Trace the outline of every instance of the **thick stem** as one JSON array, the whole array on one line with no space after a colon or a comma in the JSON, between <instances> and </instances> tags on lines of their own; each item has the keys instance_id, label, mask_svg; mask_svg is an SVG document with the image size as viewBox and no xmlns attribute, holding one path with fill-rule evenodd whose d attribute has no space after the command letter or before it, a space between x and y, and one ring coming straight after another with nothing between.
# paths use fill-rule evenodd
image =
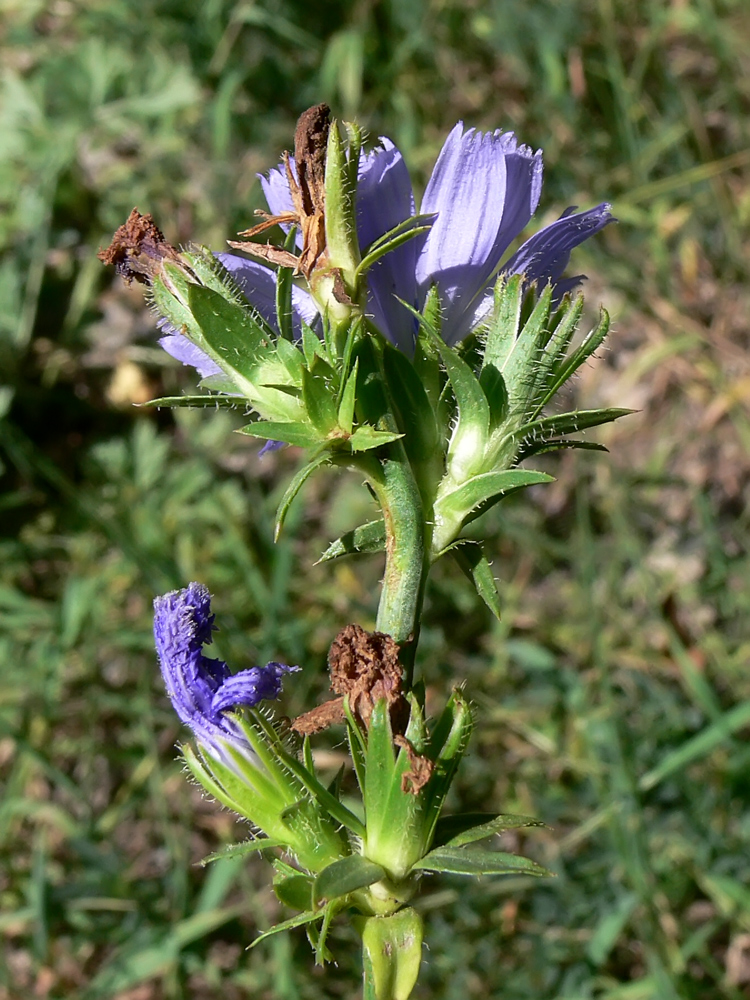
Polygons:
<instances>
[{"instance_id":1,"label":"thick stem","mask_svg":"<svg viewBox=\"0 0 750 1000\"><path fill-rule=\"evenodd\" d=\"M427 547L425 543L425 523L420 494L406 455L399 442L390 445L387 457L368 464L365 470L383 512L386 537L386 563L376 624L377 629L392 636L401 648L400 658L404 671L404 685L407 690L411 687L415 653L419 635L420 620L427 569Z\"/></svg>"}]
</instances>

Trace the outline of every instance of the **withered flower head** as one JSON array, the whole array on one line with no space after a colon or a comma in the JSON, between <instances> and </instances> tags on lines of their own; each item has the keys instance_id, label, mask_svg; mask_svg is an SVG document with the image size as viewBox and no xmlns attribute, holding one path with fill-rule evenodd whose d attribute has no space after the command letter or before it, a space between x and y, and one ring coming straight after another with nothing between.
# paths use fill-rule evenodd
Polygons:
<instances>
[{"instance_id":1,"label":"withered flower head","mask_svg":"<svg viewBox=\"0 0 750 1000\"><path fill-rule=\"evenodd\" d=\"M374 706L381 699L385 699L389 708L394 734L403 734L409 717L409 704L402 691L401 682L402 671L398 658L399 646L390 635L379 632L368 632L356 624L349 624L340 631L331 645L328 658L332 691L340 696L295 719L291 727L297 732L310 734L321 730L344 719L343 701L346 696L353 716L367 729Z\"/></svg>"},{"instance_id":2,"label":"withered flower head","mask_svg":"<svg viewBox=\"0 0 750 1000\"><path fill-rule=\"evenodd\" d=\"M117 229L109 246L97 254L98 258L108 265L113 265L117 273L130 284L134 279L143 284L151 285L160 268L161 262L166 259L178 260L179 256L174 247L167 242L163 234L154 222L151 214L142 214L134 207L125 223Z\"/></svg>"},{"instance_id":3,"label":"withered flower head","mask_svg":"<svg viewBox=\"0 0 750 1000\"><path fill-rule=\"evenodd\" d=\"M294 210L273 215L257 211L264 221L238 235L253 237L277 225L296 225L301 231L302 247L299 256L271 244L261 244L249 241L230 241L229 245L280 266L291 267L308 279L325 254L326 248L325 217L325 175L326 153L331 122L329 105L319 104L305 111L298 120L295 132L294 163L286 151L282 156Z\"/></svg>"}]
</instances>

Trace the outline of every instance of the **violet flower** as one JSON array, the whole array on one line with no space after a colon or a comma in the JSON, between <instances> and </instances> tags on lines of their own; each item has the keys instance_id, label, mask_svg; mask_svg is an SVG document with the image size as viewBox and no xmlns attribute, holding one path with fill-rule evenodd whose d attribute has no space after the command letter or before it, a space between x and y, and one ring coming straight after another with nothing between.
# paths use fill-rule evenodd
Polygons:
<instances>
[{"instance_id":1,"label":"violet flower","mask_svg":"<svg viewBox=\"0 0 750 1000\"><path fill-rule=\"evenodd\" d=\"M162 673L168 694L181 721L191 728L198 742L226 760L225 744L229 743L252 759L256 756L237 722L225 713L229 710L243 706L253 707L261 701L277 698L280 694L283 675L301 668L273 662L263 667L254 667L232 674L223 661L206 657L202 651L203 645L211 642L215 616L210 612L210 597L207 587L198 583L190 583L186 589L171 592L155 599L154 637Z\"/></svg>"},{"instance_id":2,"label":"violet flower","mask_svg":"<svg viewBox=\"0 0 750 1000\"><path fill-rule=\"evenodd\" d=\"M430 229L382 257L368 272L367 313L386 338L406 353L412 354L418 323L404 303L421 312L431 286L436 285L442 303L442 337L452 347L478 326L491 310L493 286L499 274L524 274L529 284L553 284L553 302L577 286L585 276L562 278L572 250L614 220L606 202L584 212L567 209L560 218L530 237L513 255L501 263L509 247L527 225L538 207L542 183L542 152L518 143L513 132L466 130L460 121L448 136L439 155L421 202L420 213L435 216ZM415 214L415 200L407 167L397 147L388 138L380 138L381 145L361 156L357 194L357 235L362 252L377 239ZM223 252L218 256L249 300L274 328L276 274L260 263ZM272 217L294 210L284 164L259 177ZM173 333L159 341L168 353L197 369L202 376L220 373L217 365L184 337ZM293 327L298 334L303 320L312 326L318 315L312 296L305 289L293 286Z\"/></svg>"},{"instance_id":3,"label":"violet flower","mask_svg":"<svg viewBox=\"0 0 750 1000\"><path fill-rule=\"evenodd\" d=\"M542 153L518 144L513 133L465 131L460 121L449 134L435 165L420 206L420 214L436 213L430 231L384 256L369 272L368 312L389 341L410 354L416 333L416 320L398 299L421 311L433 283L440 294L443 313L442 336L453 347L481 322L491 307L492 286L499 274L525 273L528 283L553 284L557 301L580 282L584 276L561 280L572 249L613 220L607 203L575 215L569 208L562 217L530 238L501 266L503 256L531 219L537 207L542 186ZM358 231L362 248L414 213L414 198L408 173L400 153L388 139L381 139L382 145L362 158L358 191Z\"/></svg>"}]
</instances>

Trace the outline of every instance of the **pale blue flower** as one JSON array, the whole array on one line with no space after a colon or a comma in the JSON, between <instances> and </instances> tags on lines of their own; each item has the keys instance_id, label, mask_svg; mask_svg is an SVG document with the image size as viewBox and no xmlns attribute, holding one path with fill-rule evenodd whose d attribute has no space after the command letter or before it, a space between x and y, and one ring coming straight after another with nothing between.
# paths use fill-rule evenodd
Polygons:
<instances>
[{"instance_id":1,"label":"pale blue flower","mask_svg":"<svg viewBox=\"0 0 750 1000\"><path fill-rule=\"evenodd\" d=\"M613 220L607 203L575 215L570 208L562 217L530 238L502 265L502 260L509 247L530 221L539 203L542 181L542 154L518 143L513 133L465 131L459 122L448 136L431 175L419 211L436 216L429 232L384 256L370 271L368 309L375 323L390 341L409 353L413 347L417 323L398 298L421 311L431 286L437 286L443 311L442 334L447 343L454 346L481 322L488 310L489 294L498 274L522 273L539 287L551 281L557 299L581 282L583 276L561 279L572 249ZM414 213L414 199L409 176L400 153L388 139L381 139L382 145L362 158L357 202L360 243L365 246Z\"/></svg>"}]
</instances>

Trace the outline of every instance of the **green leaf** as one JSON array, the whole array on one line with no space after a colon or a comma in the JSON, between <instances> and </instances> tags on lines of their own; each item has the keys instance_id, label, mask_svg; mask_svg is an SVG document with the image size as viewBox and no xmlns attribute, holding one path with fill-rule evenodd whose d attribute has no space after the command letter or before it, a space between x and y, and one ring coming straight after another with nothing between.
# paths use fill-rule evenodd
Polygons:
<instances>
[{"instance_id":1,"label":"green leaf","mask_svg":"<svg viewBox=\"0 0 750 1000\"><path fill-rule=\"evenodd\" d=\"M304 874L283 875L274 878L274 892L280 901L291 908L303 911L307 910L313 906L313 878Z\"/></svg>"},{"instance_id":2,"label":"green leaf","mask_svg":"<svg viewBox=\"0 0 750 1000\"><path fill-rule=\"evenodd\" d=\"M308 369L313 367L316 357L326 360L326 353L325 348L319 337L304 321L302 324L302 342L303 350Z\"/></svg>"},{"instance_id":3,"label":"green leaf","mask_svg":"<svg viewBox=\"0 0 750 1000\"><path fill-rule=\"evenodd\" d=\"M305 368L303 355L299 348L294 344L285 339L281 338L276 342L276 352L279 359L282 363L292 379L295 386L301 389L303 382L303 373Z\"/></svg>"},{"instance_id":4,"label":"green leaf","mask_svg":"<svg viewBox=\"0 0 750 1000\"><path fill-rule=\"evenodd\" d=\"M601 409L573 411L544 417L523 425L513 432L512 436L524 446L529 445L533 446L539 442L546 442L561 435L573 433L610 422L635 411L624 408L605 408Z\"/></svg>"},{"instance_id":5,"label":"green leaf","mask_svg":"<svg viewBox=\"0 0 750 1000\"><path fill-rule=\"evenodd\" d=\"M348 442L353 452L361 452L374 449L383 445L402 438L403 434L386 431L380 431L368 425L364 425L357 428L348 440Z\"/></svg>"},{"instance_id":6,"label":"green leaf","mask_svg":"<svg viewBox=\"0 0 750 1000\"><path fill-rule=\"evenodd\" d=\"M340 824L352 832L355 836L363 838L365 834L365 828L361 820L324 787L314 774L308 771L295 757L285 752L280 752L286 766L301 782L323 809Z\"/></svg>"},{"instance_id":7,"label":"green leaf","mask_svg":"<svg viewBox=\"0 0 750 1000\"><path fill-rule=\"evenodd\" d=\"M468 875L486 875L525 874L537 876L549 876L554 874L530 859L507 853L457 847L440 847L430 852L414 865L415 869L437 872Z\"/></svg>"},{"instance_id":8,"label":"green leaf","mask_svg":"<svg viewBox=\"0 0 750 1000\"><path fill-rule=\"evenodd\" d=\"M409 359L400 351L386 344L383 353L384 370L398 425L405 431L404 445L412 464L421 465L442 458L438 452L439 438L437 422L429 399L422 383Z\"/></svg>"},{"instance_id":9,"label":"green leaf","mask_svg":"<svg viewBox=\"0 0 750 1000\"><path fill-rule=\"evenodd\" d=\"M479 508L483 511L510 491L531 485L553 481L553 477L543 473L530 470L511 469L498 472L484 473L472 478L453 491L439 498L435 506L435 510L466 519L473 512Z\"/></svg>"},{"instance_id":10,"label":"green leaf","mask_svg":"<svg viewBox=\"0 0 750 1000\"><path fill-rule=\"evenodd\" d=\"M197 346L206 347L210 354L242 389L245 382L253 382L258 365L258 356L267 354L270 344L263 331L245 308L228 301L217 292L197 285L190 285L188 292L188 304L202 335L204 343Z\"/></svg>"},{"instance_id":11,"label":"green leaf","mask_svg":"<svg viewBox=\"0 0 750 1000\"><path fill-rule=\"evenodd\" d=\"M325 562L348 555L362 553L375 553L385 549L385 528L383 519L379 519L358 527L346 533L330 544L317 563Z\"/></svg>"},{"instance_id":12,"label":"green leaf","mask_svg":"<svg viewBox=\"0 0 750 1000\"><path fill-rule=\"evenodd\" d=\"M529 400L533 398L539 373L540 360L543 356L543 351L550 337L548 326L552 289L549 283L542 291L529 318L520 331L504 363L500 368L508 391L510 412L525 412Z\"/></svg>"},{"instance_id":13,"label":"green leaf","mask_svg":"<svg viewBox=\"0 0 750 1000\"><path fill-rule=\"evenodd\" d=\"M335 395L331 387L322 376L314 375L309 370L303 370L302 385L302 398L309 420L322 436L327 436L337 423L337 413Z\"/></svg>"},{"instance_id":14,"label":"green leaf","mask_svg":"<svg viewBox=\"0 0 750 1000\"><path fill-rule=\"evenodd\" d=\"M299 469L290 482L277 508L274 540L278 541L287 514L291 504L301 488L310 476L322 465L329 460L330 456L329 450L325 445L319 453Z\"/></svg>"},{"instance_id":15,"label":"green leaf","mask_svg":"<svg viewBox=\"0 0 750 1000\"><path fill-rule=\"evenodd\" d=\"M344 385L338 409L337 420L338 425L342 430L348 434L352 433L356 399L357 379L359 363L357 359Z\"/></svg>"},{"instance_id":16,"label":"green leaf","mask_svg":"<svg viewBox=\"0 0 750 1000\"><path fill-rule=\"evenodd\" d=\"M545 827L544 823L532 817L513 814L502 814L492 815L477 813L469 813L442 817L436 825L435 841L438 846L457 848L508 830L535 827Z\"/></svg>"},{"instance_id":17,"label":"green leaf","mask_svg":"<svg viewBox=\"0 0 750 1000\"><path fill-rule=\"evenodd\" d=\"M313 903L316 907L324 900L330 900L347 895L359 889L363 889L386 877L386 871L380 866L360 855L356 854L338 860L329 865L319 873L315 880L313 888Z\"/></svg>"},{"instance_id":18,"label":"green leaf","mask_svg":"<svg viewBox=\"0 0 750 1000\"><path fill-rule=\"evenodd\" d=\"M530 442L523 444L518 453L517 458L518 463L531 456L561 450L570 449L587 450L603 452L610 451L606 446L593 442L567 438L554 439Z\"/></svg>"},{"instance_id":19,"label":"green leaf","mask_svg":"<svg viewBox=\"0 0 750 1000\"><path fill-rule=\"evenodd\" d=\"M599 324L590 332L579 346L570 356L563 360L556 366L553 379L547 391L546 399L550 399L600 346L608 334L610 326L610 319L607 311L601 308Z\"/></svg>"},{"instance_id":20,"label":"green leaf","mask_svg":"<svg viewBox=\"0 0 750 1000\"><path fill-rule=\"evenodd\" d=\"M478 439L473 447L479 458L484 450L490 423L490 407L479 380L472 369L458 354L456 350L448 346L436 332L428 328L429 333L445 367L453 390L457 408L457 420L451 439L451 446L462 439L466 434Z\"/></svg>"},{"instance_id":21,"label":"green leaf","mask_svg":"<svg viewBox=\"0 0 750 1000\"><path fill-rule=\"evenodd\" d=\"M508 393L505 381L499 369L492 364L485 364L481 371L479 381L488 402L490 410L490 431L494 430L506 419L508 411Z\"/></svg>"},{"instance_id":22,"label":"green leaf","mask_svg":"<svg viewBox=\"0 0 750 1000\"><path fill-rule=\"evenodd\" d=\"M431 228L432 222L435 218L435 214L425 214L411 217L399 224L370 245L367 249L366 254L358 266L356 272L357 279L363 275L382 257L422 233L428 232Z\"/></svg>"},{"instance_id":23,"label":"green leaf","mask_svg":"<svg viewBox=\"0 0 750 1000\"><path fill-rule=\"evenodd\" d=\"M556 390L550 387L556 383L555 372L564 357L569 344L577 329L582 315L584 300L582 295L578 294L574 300L562 308L558 315L558 321L539 361L534 398L534 407L529 416L536 417L552 398Z\"/></svg>"},{"instance_id":24,"label":"green leaf","mask_svg":"<svg viewBox=\"0 0 750 1000\"><path fill-rule=\"evenodd\" d=\"M239 433L267 440L278 441L301 447L313 447L323 443L321 436L314 428L295 422L257 421L239 429Z\"/></svg>"},{"instance_id":25,"label":"green leaf","mask_svg":"<svg viewBox=\"0 0 750 1000\"><path fill-rule=\"evenodd\" d=\"M493 317L489 327L484 349L483 366L493 366L501 372L517 339L520 322L524 280L523 275L518 274L508 277L500 276L495 284Z\"/></svg>"},{"instance_id":26,"label":"green leaf","mask_svg":"<svg viewBox=\"0 0 750 1000\"><path fill-rule=\"evenodd\" d=\"M181 407L212 408L227 407L235 408L239 407L246 408L246 401L243 396L233 395L204 394L200 395L190 395L162 397L136 405L145 408L170 407L172 408Z\"/></svg>"},{"instance_id":27,"label":"green leaf","mask_svg":"<svg viewBox=\"0 0 750 1000\"><path fill-rule=\"evenodd\" d=\"M276 934L307 924L312 923L320 919L323 915L321 911L306 911L295 916L287 920L275 925L255 938L248 947L251 949L255 947L264 940Z\"/></svg>"},{"instance_id":28,"label":"green leaf","mask_svg":"<svg viewBox=\"0 0 750 1000\"><path fill-rule=\"evenodd\" d=\"M251 853L281 847L285 849L289 846L284 842L266 837L260 837L239 843L227 845L220 850L207 855L199 862L202 867L214 862L229 858L241 857Z\"/></svg>"},{"instance_id":29,"label":"green leaf","mask_svg":"<svg viewBox=\"0 0 750 1000\"><path fill-rule=\"evenodd\" d=\"M494 576L480 543L468 542L454 546L451 550L459 565L475 586L477 593L497 619L501 621L501 614L500 601Z\"/></svg>"},{"instance_id":30,"label":"green leaf","mask_svg":"<svg viewBox=\"0 0 750 1000\"><path fill-rule=\"evenodd\" d=\"M366 766L366 786L364 796L365 814L367 833L370 838L377 837L383 825L388 826L391 821L385 812L396 764L393 745L393 737L386 700L382 698L376 702L371 716L367 739Z\"/></svg>"}]
</instances>

